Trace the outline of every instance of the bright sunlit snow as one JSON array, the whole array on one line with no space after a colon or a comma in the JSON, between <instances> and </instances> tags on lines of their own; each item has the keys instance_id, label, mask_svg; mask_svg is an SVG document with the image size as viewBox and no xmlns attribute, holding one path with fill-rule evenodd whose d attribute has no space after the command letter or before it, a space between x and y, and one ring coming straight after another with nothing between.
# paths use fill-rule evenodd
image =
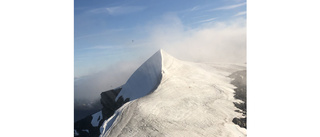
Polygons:
<instances>
[{"instance_id":1,"label":"bright sunlit snow","mask_svg":"<svg viewBox=\"0 0 320 137\"><path fill-rule=\"evenodd\" d=\"M232 72L244 69L246 65L226 64L194 63L181 61L160 50L142 65L129 79L118 96L128 97L132 100L117 110L113 116L104 122L101 128L101 137L112 136L175 136L194 136L239 137L246 136L246 129L240 127L232 122L233 117L241 117L240 113L235 112L236 108L233 103L239 100L234 100L234 86L230 84L231 78L228 77ZM153 93L153 88L156 88Z\"/></svg>"}]
</instances>

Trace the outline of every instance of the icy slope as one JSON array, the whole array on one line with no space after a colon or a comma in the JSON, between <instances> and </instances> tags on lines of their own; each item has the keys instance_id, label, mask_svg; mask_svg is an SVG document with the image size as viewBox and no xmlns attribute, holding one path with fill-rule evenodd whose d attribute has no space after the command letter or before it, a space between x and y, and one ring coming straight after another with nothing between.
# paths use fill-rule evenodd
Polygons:
<instances>
[{"instance_id":1,"label":"icy slope","mask_svg":"<svg viewBox=\"0 0 320 137\"><path fill-rule=\"evenodd\" d=\"M130 98L128 99L133 100L144 96L148 94L156 88L159 84L161 79L162 61L161 50L157 52L138 68L128 80L118 95L115 100L117 101L122 95L123 99Z\"/></svg>"},{"instance_id":2,"label":"icy slope","mask_svg":"<svg viewBox=\"0 0 320 137\"><path fill-rule=\"evenodd\" d=\"M237 108L235 108L233 102L236 102L233 96L235 86L230 84L231 79L227 77L234 71L239 70L246 66L232 65L205 64L185 62L174 58L163 51L159 51L143 64L128 81L124 87L127 86L126 90L121 91L123 97L129 97L132 99L139 98L129 102L116 111L112 117L105 121L101 128L101 137L114 136L170 136L208 136L212 137L217 136L221 137L246 136L246 129L240 127L231 122L234 117L241 117L241 114L236 112ZM146 75L138 75L143 73L146 72ZM157 79L161 81L157 85ZM146 64L152 64L147 67ZM136 82L136 85L130 82ZM153 92L152 88L156 88Z\"/></svg>"}]
</instances>

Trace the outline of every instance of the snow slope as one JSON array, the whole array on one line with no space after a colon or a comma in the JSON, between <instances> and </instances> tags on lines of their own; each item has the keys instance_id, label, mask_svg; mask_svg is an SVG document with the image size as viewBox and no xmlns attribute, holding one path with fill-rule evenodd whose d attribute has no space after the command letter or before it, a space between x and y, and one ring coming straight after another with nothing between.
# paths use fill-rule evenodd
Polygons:
<instances>
[{"instance_id":1,"label":"snow slope","mask_svg":"<svg viewBox=\"0 0 320 137\"><path fill-rule=\"evenodd\" d=\"M128 97L131 101L119 108L112 117L105 121L101 127L101 137L112 136L121 136L125 137L130 136L172 136L176 137L183 136L200 136L221 137L246 136L246 129L240 127L231 122L234 117L241 117L240 113L235 112L236 108L233 103L239 101L234 99L234 86L230 84L231 79L227 77L233 72L239 70L244 69L246 65L222 64L212 64L194 63L181 61L160 50L142 65L129 79L118 96Z\"/></svg>"},{"instance_id":2,"label":"snow slope","mask_svg":"<svg viewBox=\"0 0 320 137\"><path fill-rule=\"evenodd\" d=\"M148 94L156 88L159 84L161 79L162 61L161 50L157 52L139 67L132 75L128 80L116 98L115 101L117 101L121 95L123 99L130 98L128 99L133 100L144 96Z\"/></svg>"}]
</instances>

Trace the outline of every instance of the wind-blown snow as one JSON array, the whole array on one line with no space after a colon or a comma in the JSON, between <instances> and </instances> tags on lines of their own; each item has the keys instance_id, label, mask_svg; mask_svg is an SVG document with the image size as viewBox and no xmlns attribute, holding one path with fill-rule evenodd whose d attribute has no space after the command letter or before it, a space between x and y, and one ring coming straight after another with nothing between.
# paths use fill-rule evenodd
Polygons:
<instances>
[{"instance_id":1,"label":"wind-blown snow","mask_svg":"<svg viewBox=\"0 0 320 137\"><path fill-rule=\"evenodd\" d=\"M128 81L124 87L128 87L125 90L120 92L124 98L128 97L132 100L117 110L113 116L104 122L101 128L101 137L112 136L203 136L214 136L219 137L232 136L246 136L246 129L240 127L231 122L234 117L241 117L241 113L234 112L238 109L234 106L233 102L240 101L234 99L234 86L230 84L231 79L226 77L235 71L240 69L246 66L232 65L228 65L193 63L181 61L172 57L163 51L159 51L143 64ZM158 84L157 85L157 80L161 80ZM139 74L143 74L140 78ZM156 88L153 92L152 88ZM134 95L137 91L138 95ZM137 85L130 82L135 82Z\"/></svg>"},{"instance_id":2,"label":"wind-blown snow","mask_svg":"<svg viewBox=\"0 0 320 137\"><path fill-rule=\"evenodd\" d=\"M92 119L91 123L93 127L97 127L98 126L100 121L101 121L102 117L102 111L100 111L92 115Z\"/></svg>"}]
</instances>

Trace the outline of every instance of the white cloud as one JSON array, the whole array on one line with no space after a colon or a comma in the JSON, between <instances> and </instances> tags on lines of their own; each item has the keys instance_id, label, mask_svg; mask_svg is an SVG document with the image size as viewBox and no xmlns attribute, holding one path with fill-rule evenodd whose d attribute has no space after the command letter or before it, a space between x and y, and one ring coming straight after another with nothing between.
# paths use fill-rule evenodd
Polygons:
<instances>
[{"instance_id":1,"label":"white cloud","mask_svg":"<svg viewBox=\"0 0 320 137\"><path fill-rule=\"evenodd\" d=\"M241 11L243 12L239 12L233 16L237 16L246 15L246 11Z\"/></svg>"},{"instance_id":2,"label":"white cloud","mask_svg":"<svg viewBox=\"0 0 320 137\"><path fill-rule=\"evenodd\" d=\"M211 19L207 19L196 22L196 23L200 23L211 22L217 18L209 18Z\"/></svg>"},{"instance_id":3,"label":"white cloud","mask_svg":"<svg viewBox=\"0 0 320 137\"><path fill-rule=\"evenodd\" d=\"M107 12L105 8L98 8L90 10L88 12L96 14L102 13L106 13Z\"/></svg>"},{"instance_id":4,"label":"white cloud","mask_svg":"<svg viewBox=\"0 0 320 137\"><path fill-rule=\"evenodd\" d=\"M126 14L142 11L147 7L137 6L116 6L114 7L99 8L91 10L89 12L97 14L102 13L106 13L113 16L121 15Z\"/></svg>"},{"instance_id":5,"label":"white cloud","mask_svg":"<svg viewBox=\"0 0 320 137\"><path fill-rule=\"evenodd\" d=\"M126 14L130 13L137 12L141 11L145 9L145 7L137 6L118 6L116 7L110 7L106 8L106 9L110 15L119 15Z\"/></svg>"},{"instance_id":6,"label":"white cloud","mask_svg":"<svg viewBox=\"0 0 320 137\"><path fill-rule=\"evenodd\" d=\"M189 29L181 23L172 23L175 22L179 22L179 18L170 17L175 21L169 22L171 21L158 22L162 25L155 25L150 33L150 38L153 43L154 47L158 49L161 48L168 52L170 54L180 59L188 61L203 62L231 62L242 63L246 62L246 20L242 18L230 21L224 22L217 22L203 25L199 28L195 29Z\"/></svg>"},{"instance_id":7,"label":"white cloud","mask_svg":"<svg viewBox=\"0 0 320 137\"><path fill-rule=\"evenodd\" d=\"M217 10L227 10L232 9L246 5L246 2L243 3L232 5L222 7L216 8L210 11Z\"/></svg>"},{"instance_id":8,"label":"white cloud","mask_svg":"<svg viewBox=\"0 0 320 137\"><path fill-rule=\"evenodd\" d=\"M99 99L100 99L100 94L101 92L116 88L124 84L133 72L138 68L142 61L141 60L137 60L135 61L127 61L125 62L123 61L112 65L102 71L78 78L75 78L74 87L74 96L75 100L86 100L93 101Z\"/></svg>"},{"instance_id":9,"label":"white cloud","mask_svg":"<svg viewBox=\"0 0 320 137\"><path fill-rule=\"evenodd\" d=\"M94 46L86 48L84 49L93 49L91 50L100 49L120 49L125 47L121 46L110 46L100 45L96 45L98 46Z\"/></svg>"},{"instance_id":10,"label":"white cloud","mask_svg":"<svg viewBox=\"0 0 320 137\"><path fill-rule=\"evenodd\" d=\"M102 35L107 36L114 35L116 33L121 32L125 30L129 30L128 29L122 28L118 29L110 29L97 33L89 34L76 37L74 38L77 39L81 39L86 38L95 37L104 36Z\"/></svg>"},{"instance_id":11,"label":"white cloud","mask_svg":"<svg viewBox=\"0 0 320 137\"><path fill-rule=\"evenodd\" d=\"M198 6L196 6L192 8L191 11L194 11L199 10L200 7Z\"/></svg>"}]
</instances>

